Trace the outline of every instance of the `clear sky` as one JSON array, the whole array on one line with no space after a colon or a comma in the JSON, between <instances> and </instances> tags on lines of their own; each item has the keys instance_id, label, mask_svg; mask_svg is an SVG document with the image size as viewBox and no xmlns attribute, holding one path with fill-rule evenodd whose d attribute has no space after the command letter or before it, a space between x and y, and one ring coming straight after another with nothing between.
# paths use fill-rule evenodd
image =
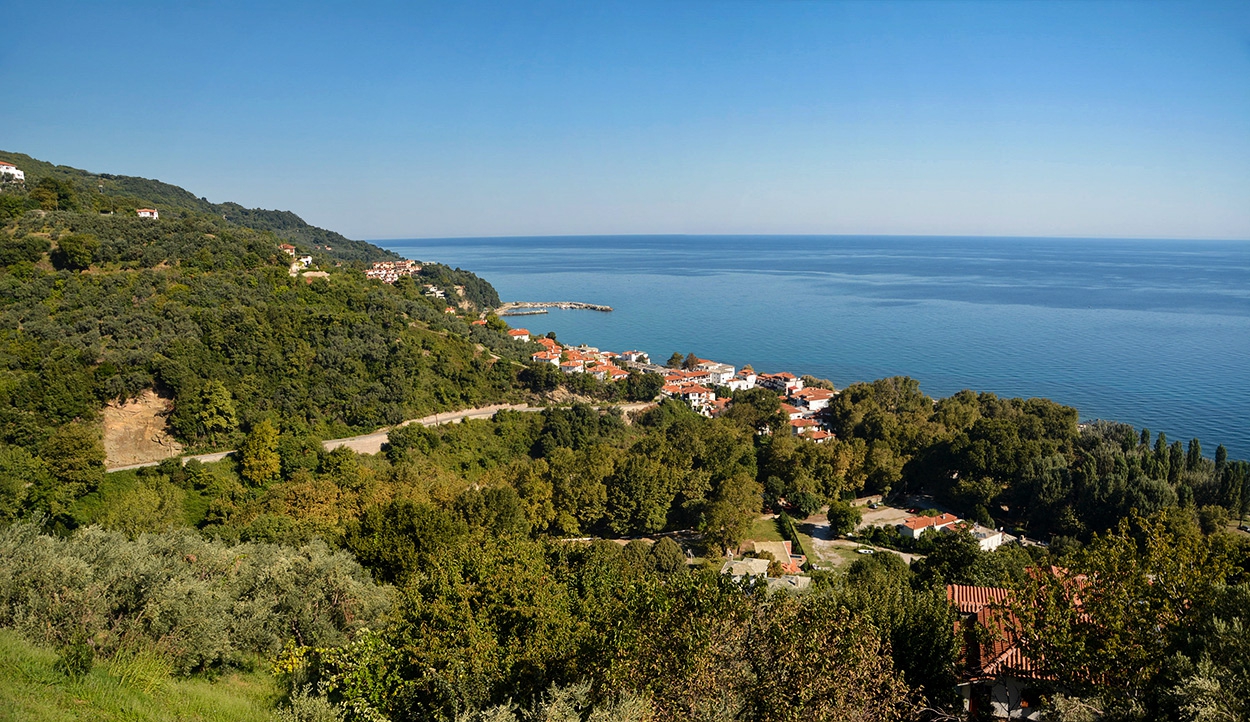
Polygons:
<instances>
[{"instance_id":1,"label":"clear sky","mask_svg":"<svg viewBox=\"0 0 1250 722\"><path fill-rule=\"evenodd\" d=\"M0 148L90 170L159 178L215 200L294 210L311 222L360 238L601 233L848 233L1250 238L1250 2L714 2L710 0L442 3L66 2L5 2L0 51Z\"/></svg>"}]
</instances>

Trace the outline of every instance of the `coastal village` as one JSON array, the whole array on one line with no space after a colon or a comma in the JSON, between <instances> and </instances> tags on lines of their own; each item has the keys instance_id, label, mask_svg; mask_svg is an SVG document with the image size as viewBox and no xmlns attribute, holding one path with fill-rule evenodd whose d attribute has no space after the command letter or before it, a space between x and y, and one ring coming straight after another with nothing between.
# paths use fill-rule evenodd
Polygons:
<instances>
[{"instance_id":1,"label":"coastal village","mask_svg":"<svg viewBox=\"0 0 1250 722\"><path fill-rule=\"evenodd\" d=\"M789 532L756 535L723 552L719 573L739 584L764 584L769 590L799 593L812 587L812 573L865 555L898 553L907 562L919 555L865 543L857 534L872 527L893 529L907 545L941 534L965 534L974 539L979 549L988 553L1007 543L1031 543L934 508L930 499L910 499L887 504L878 496L853 501L862 514L853 534L833 535L823 513L796 521L784 514L762 516L755 530L788 525ZM674 399L709 419L729 410L734 392L763 389L776 394L787 425L785 430L767 429L763 433L783 432L818 445L835 439L828 408L840 392L829 383L783 371L765 373L691 355L676 363L677 355L666 365L655 364L648 353L638 350L608 351L586 345L570 346L523 328L508 328L506 336L520 343L537 345L528 358L533 364L550 364L566 375L587 375L607 384L624 380L633 373L656 374L664 380L656 399ZM1002 588L947 585L946 597L957 617L962 639L962 665L957 692L964 698L964 710L1003 719L1039 719L1034 689L1040 673L1009 632L1012 621L1003 604L1010 592ZM569 302L553 303L513 303L466 318L472 326L488 326L487 315L493 311L501 316L545 314L547 308L572 308L611 312L611 307ZM406 260L376 262L364 272L367 278L389 284L422 271L421 262ZM461 288L444 289L425 283L422 295L447 302L447 313L465 312L447 299L451 294L464 295ZM280 249L293 258L295 266L306 267L313 260L285 243Z\"/></svg>"}]
</instances>

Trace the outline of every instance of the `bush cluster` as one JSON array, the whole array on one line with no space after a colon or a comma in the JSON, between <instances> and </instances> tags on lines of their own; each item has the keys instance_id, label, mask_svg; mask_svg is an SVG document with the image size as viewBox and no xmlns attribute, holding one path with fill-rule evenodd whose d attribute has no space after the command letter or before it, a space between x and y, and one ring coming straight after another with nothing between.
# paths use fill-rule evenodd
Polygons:
<instances>
[{"instance_id":1,"label":"bush cluster","mask_svg":"<svg viewBox=\"0 0 1250 722\"><path fill-rule=\"evenodd\" d=\"M92 526L64 538L42 534L35 522L19 522L0 531L0 626L12 627L29 639L71 650L86 641L96 655L107 657L123 649L154 649L171 659L177 672L188 673L244 664L255 654L275 654L289 638L305 644L335 644L344 642L353 630L378 621L390 602L386 589L376 585L348 553L333 551L319 542L296 548L265 544L230 545L206 540L190 529L141 536L134 540Z\"/></svg>"}]
</instances>

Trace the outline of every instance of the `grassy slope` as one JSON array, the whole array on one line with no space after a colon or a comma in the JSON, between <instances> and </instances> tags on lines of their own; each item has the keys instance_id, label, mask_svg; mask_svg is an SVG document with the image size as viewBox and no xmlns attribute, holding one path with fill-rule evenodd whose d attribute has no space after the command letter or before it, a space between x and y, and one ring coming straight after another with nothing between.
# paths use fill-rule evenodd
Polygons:
<instances>
[{"instance_id":1,"label":"grassy slope","mask_svg":"<svg viewBox=\"0 0 1250 722\"><path fill-rule=\"evenodd\" d=\"M71 679L55 670L57 656L53 651L26 643L10 630L0 629L0 722L57 722L75 720L146 722L180 721L231 722L269 721L278 690L271 677L261 672L227 675L215 681L167 679L154 686L140 681L123 682L119 665L101 664L80 680Z\"/></svg>"}]
</instances>

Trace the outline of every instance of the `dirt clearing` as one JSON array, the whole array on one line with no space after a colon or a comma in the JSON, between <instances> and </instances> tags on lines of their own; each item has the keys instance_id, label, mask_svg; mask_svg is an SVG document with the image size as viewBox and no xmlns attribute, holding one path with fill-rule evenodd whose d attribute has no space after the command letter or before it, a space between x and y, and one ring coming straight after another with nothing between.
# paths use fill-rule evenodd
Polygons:
<instances>
[{"instance_id":1,"label":"dirt clearing","mask_svg":"<svg viewBox=\"0 0 1250 722\"><path fill-rule=\"evenodd\" d=\"M171 400L160 397L150 389L144 391L138 398L122 404L115 402L106 405L103 411L103 443L106 454L106 467L111 468L157 461L181 454L183 447L167 433L166 417L172 408Z\"/></svg>"}]
</instances>

